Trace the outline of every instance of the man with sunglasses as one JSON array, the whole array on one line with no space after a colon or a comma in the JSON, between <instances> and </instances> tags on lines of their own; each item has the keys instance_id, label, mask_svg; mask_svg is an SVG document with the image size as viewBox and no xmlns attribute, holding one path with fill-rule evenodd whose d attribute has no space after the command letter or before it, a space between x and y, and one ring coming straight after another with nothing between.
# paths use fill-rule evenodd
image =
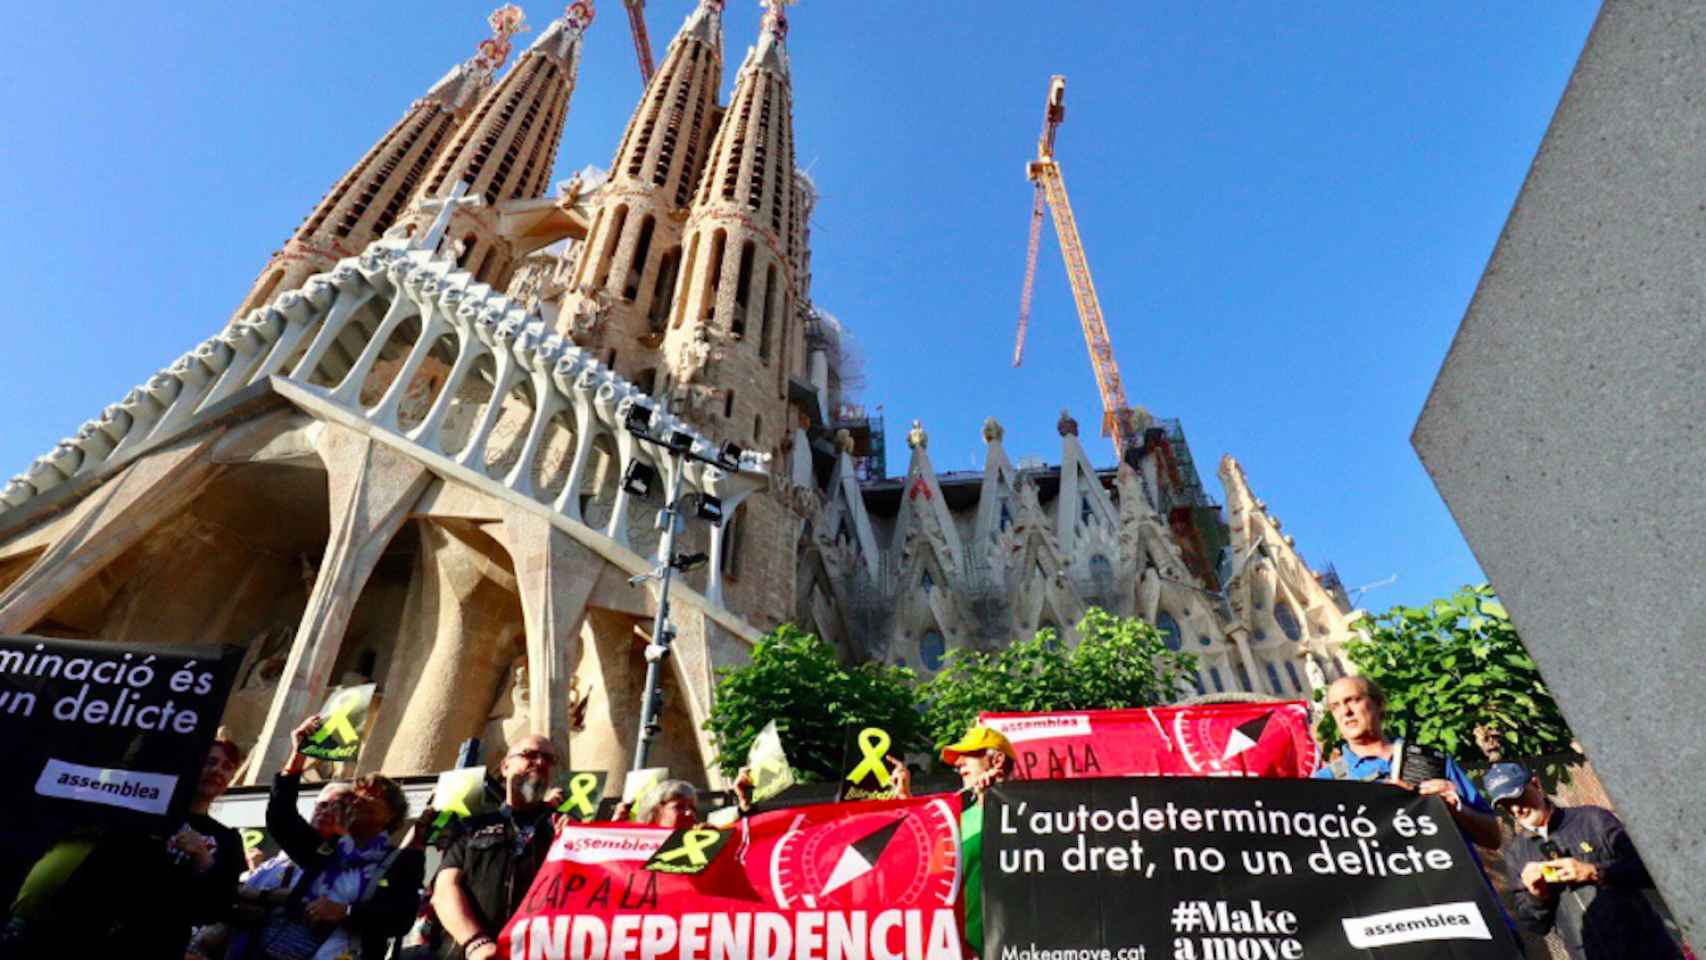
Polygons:
<instances>
[{"instance_id":1,"label":"man with sunglasses","mask_svg":"<svg viewBox=\"0 0 1706 960\"><path fill-rule=\"evenodd\" d=\"M1540 935L1556 929L1572 960L1611 960L1615 958L1650 960L1679 960L1682 955L1648 897L1654 885L1620 820L1608 810L1595 806L1561 807L1546 795L1539 780L1519 763L1493 763L1482 781L1495 806L1507 812L1518 828L1503 847L1506 872L1512 887L1516 918L1525 929Z\"/></svg>"},{"instance_id":2,"label":"man with sunglasses","mask_svg":"<svg viewBox=\"0 0 1706 960\"><path fill-rule=\"evenodd\" d=\"M498 812L473 817L456 825L432 885L431 906L444 935L437 955L444 960L489 960L497 955L496 939L507 919L516 911L545 859L554 837L550 783L558 758L549 739L533 734L513 743L498 769L505 800Z\"/></svg>"}]
</instances>

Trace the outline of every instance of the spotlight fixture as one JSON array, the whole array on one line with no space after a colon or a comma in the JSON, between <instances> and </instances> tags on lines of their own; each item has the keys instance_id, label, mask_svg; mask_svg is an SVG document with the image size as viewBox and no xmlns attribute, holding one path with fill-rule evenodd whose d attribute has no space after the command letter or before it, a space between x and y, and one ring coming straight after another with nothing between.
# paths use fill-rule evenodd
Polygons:
<instances>
[{"instance_id":1,"label":"spotlight fixture","mask_svg":"<svg viewBox=\"0 0 1706 960\"><path fill-rule=\"evenodd\" d=\"M673 430L668 440L668 445L673 451L686 452L692 450L693 438L691 434L683 430Z\"/></svg>"},{"instance_id":2,"label":"spotlight fixture","mask_svg":"<svg viewBox=\"0 0 1706 960\"><path fill-rule=\"evenodd\" d=\"M727 442L717 452L716 459L718 466L731 471L738 471L740 458L742 454L741 447L731 442Z\"/></svg>"},{"instance_id":3,"label":"spotlight fixture","mask_svg":"<svg viewBox=\"0 0 1706 960\"><path fill-rule=\"evenodd\" d=\"M646 498L657 485L659 478L657 471L650 465L638 459L633 459L622 477L622 489L634 497Z\"/></svg>"},{"instance_id":4,"label":"spotlight fixture","mask_svg":"<svg viewBox=\"0 0 1706 960\"><path fill-rule=\"evenodd\" d=\"M696 515L701 519L716 525L721 525L724 516L722 504L720 498L709 494L700 494L697 498Z\"/></svg>"},{"instance_id":5,"label":"spotlight fixture","mask_svg":"<svg viewBox=\"0 0 1706 960\"><path fill-rule=\"evenodd\" d=\"M637 435L644 436L650 432L654 415L654 411L652 407L636 402L631 402L625 416L624 426L629 432Z\"/></svg>"},{"instance_id":6,"label":"spotlight fixture","mask_svg":"<svg viewBox=\"0 0 1706 960\"><path fill-rule=\"evenodd\" d=\"M671 564L675 569L685 572L705 563L708 559L708 554L701 552L696 553L680 554L675 557Z\"/></svg>"}]
</instances>

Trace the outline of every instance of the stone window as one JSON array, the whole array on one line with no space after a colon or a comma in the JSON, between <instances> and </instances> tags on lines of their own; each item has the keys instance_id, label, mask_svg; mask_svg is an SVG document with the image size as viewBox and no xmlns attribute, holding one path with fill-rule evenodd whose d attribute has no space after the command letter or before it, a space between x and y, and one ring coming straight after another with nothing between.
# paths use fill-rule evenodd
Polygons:
<instances>
[{"instance_id":1,"label":"stone window","mask_svg":"<svg viewBox=\"0 0 1706 960\"><path fill-rule=\"evenodd\" d=\"M1281 683L1278 671L1274 662L1270 661L1265 664L1267 676L1270 682L1270 688L1274 693L1279 694L1283 692L1284 688Z\"/></svg>"},{"instance_id":2,"label":"stone window","mask_svg":"<svg viewBox=\"0 0 1706 960\"><path fill-rule=\"evenodd\" d=\"M633 256L623 291L623 299L629 302L636 300L643 275L646 268L655 227L655 218L648 214L642 221Z\"/></svg>"},{"instance_id":3,"label":"stone window","mask_svg":"<svg viewBox=\"0 0 1706 960\"><path fill-rule=\"evenodd\" d=\"M734 310L730 326L732 334L737 338L744 337L746 330L746 318L751 295L752 279L756 255L756 244L751 240L747 240L742 245L738 271Z\"/></svg>"},{"instance_id":4,"label":"stone window","mask_svg":"<svg viewBox=\"0 0 1706 960\"><path fill-rule=\"evenodd\" d=\"M1282 599L1276 601L1273 611L1274 617L1280 628L1287 638L1294 642L1300 640L1302 636L1302 629L1295 612L1290 602Z\"/></svg>"},{"instance_id":5,"label":"stone window","mask_svg":"<svg viewBox=\"0 0 1706 960\"><path fill-rule=\"evenodd\" d=\"M601 288L607 285L612 267L612 263L624 229L628 209L627 205L619 205L613 214L610 227L604 238L593 280L594 285Z\"/></svg>"},{"instance_id":6,"label":"stone window","mask_svg":"<svg viewBox=\"0 0 1706 960\"><path fill-rule=\"evenodd\" d=\"M1213 686L1216 692L1225 692L1225 687L1219 667L1211 667L1209 672Z\"/></svg>"},{"instance_id":7,"label":"stone window","mask_svg":"<svg viewBox=\"0 0 1706 960\"><path fill-rule=\"evenodd\" d=\"M1168 611L1161 611L1157 616L1155 627L1160 632L1168 649L1175 651L1181 650L1182 644L1181 631L1175 618Z\"/></svg>"},{"instance_id":8,"label":"stone window","mask_svg":"<svg viewBox=\"0 0 1706 960\"><path fill-rule=\"evenodd\" d=\"M919 642L919 648L920 660L927 669L932 672L938 671L942 668L946 652L945 639L942 633L935 629L928 629L923 635Z\"/></svg>"},{"instance_id":9,"label":"stone window","mask_svg":"<svg viewBox=\"0 0 1706 960\"><path fill-rule=\"evenodd\" d=\"M1304 692L1305 688L1301 681L1294 662L1287 660L1285 664L1286 671L1293 687L1299 693Z\"/></svg>"}]
</instances>

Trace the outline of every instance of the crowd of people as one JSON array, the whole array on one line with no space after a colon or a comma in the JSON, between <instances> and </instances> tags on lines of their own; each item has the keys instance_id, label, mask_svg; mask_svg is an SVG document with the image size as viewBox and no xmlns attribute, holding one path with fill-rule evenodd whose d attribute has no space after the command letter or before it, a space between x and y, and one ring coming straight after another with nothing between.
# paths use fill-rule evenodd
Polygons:
<instances>
[{"instance_id":1,"label":"crowd of people","mask_svg":"<svg viewBox=\"0 0 1706 960\"><path fill-rule=\"evenodd\" d=\"M298 811L307 743L322 721L312 716L294 731L296 748L273 779L265 822L280 851L270 858L246 856L240 835L208 814L240 765L239 747L225 739L212 744L183 827L167 837L77 831L54 844L24 878L0 943L0 958L103 955L221 960L338 960L392 956L440 960L490 960L498 955L498 933L518 909L564 823L561 789L551 786L560 761L549 739L530 735L511 745L495 771L501 802L495 810L441 825L430 807L411 818L402 787L377 773L322 787L307 818ZM1538 778L1518 763L1494 763L1479 787L1453 759L1445 758L1439 775L1411 783L1393 774L1404 745L1385 736L1383 693L1365 677L1346 677L1330 685L1326 701L1343 738L1316 778L1383 782L1442 800L1470 846L1501 850L1514 896L1510 920L1535 934L1556 931L1573 959L1683 958L1651 901L1651 879L1616 815L1600 807L1565 807L1547 796ZM940 754L961 778L964 941L976 953L983 947L981 862L984 799L992 786L1013 776L1018 759L1011 742L990 727L975 726ZM667 779L615 813L616 818L680 830L699 822L698 791L686 781ZM911 796L912 779L905 765L894 760L891 773L898 796ZM749 807L751 779L743 770L734 787L742 813ZM437 872L426 876L428 843L441 852ZM1506 839L1496 812L1506 812L1513 828Z\"/></svg>"}]
</instances>

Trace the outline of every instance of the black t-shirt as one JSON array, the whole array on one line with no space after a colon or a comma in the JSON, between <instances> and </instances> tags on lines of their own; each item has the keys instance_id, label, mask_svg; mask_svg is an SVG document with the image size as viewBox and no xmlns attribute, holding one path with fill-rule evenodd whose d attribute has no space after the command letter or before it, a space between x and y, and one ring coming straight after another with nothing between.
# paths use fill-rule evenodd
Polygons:
<instances>
[{"instance_id":1,"label":"black t-shirt","mask_svg":"<svg viewBox=\"0 0 1706 960\"><path fill-rule=\"evenodd\" d=\"M516 814L508 808L462 821L455 830L441 860L440 871L453 868L462 871L461 885L483 930L495 938L525 897L551 846L553 831L549 807L543 807L533 815ZM459 946L447 938L439 956L452 960L463 957Z\"/></svg>"}]
</instances>

